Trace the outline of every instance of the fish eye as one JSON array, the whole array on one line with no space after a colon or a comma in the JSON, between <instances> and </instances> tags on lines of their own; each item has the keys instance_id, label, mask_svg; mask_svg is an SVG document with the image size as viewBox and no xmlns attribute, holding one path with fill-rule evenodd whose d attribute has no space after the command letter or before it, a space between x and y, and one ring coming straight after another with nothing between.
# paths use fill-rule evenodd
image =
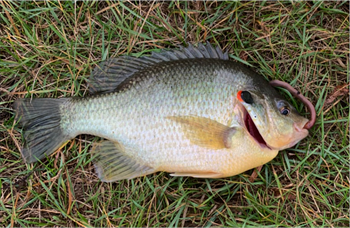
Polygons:
<instances>
[{"instance_id":1,"label":"fish eye","mask_svg":"<svg viewBox=\"0 0 350 228\"><path fill-rule=\"evenodd\" d=\"M286 106L285 106L281 108L280 111L281 114L286 116L290 113L290 109Z\"/></svg>"},{"instance_id":2,"label":"fish eye","mask_svg":"<svg viewBox=\"0 0 350 228\"><path fill-rule=\"evenodd\" d=\"M248 104L252 104L253 103L253 99L250 92L246 91L241 91L240 96L242 100Z\"/></svg>"}]
</instances>

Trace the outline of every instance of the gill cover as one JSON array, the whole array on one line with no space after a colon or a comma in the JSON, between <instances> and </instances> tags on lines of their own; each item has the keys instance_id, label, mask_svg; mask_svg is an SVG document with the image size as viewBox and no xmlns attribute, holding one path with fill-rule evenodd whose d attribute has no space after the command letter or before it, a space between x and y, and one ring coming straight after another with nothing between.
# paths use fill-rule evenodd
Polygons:
<instances>
[{"instance_id":1,"label":"gill cover","mask_svg":"<svg viewBox=\"0 0 350 228\"><path fill-rule=\"evenodd\" d=\"M308 121L307 119L299 115L297 111L286 101L280 98L272 97L267 94L263 94L257 91L238 91L237 95L237 99L241 102L249 116L265 142L267 146L273 149L281 150L292 146L308 135L307 129L303 129L303 127ZM246 126L247 130L252 129ZM254 137L254 134L250 134Z\"/></svg>"}]
</instances>

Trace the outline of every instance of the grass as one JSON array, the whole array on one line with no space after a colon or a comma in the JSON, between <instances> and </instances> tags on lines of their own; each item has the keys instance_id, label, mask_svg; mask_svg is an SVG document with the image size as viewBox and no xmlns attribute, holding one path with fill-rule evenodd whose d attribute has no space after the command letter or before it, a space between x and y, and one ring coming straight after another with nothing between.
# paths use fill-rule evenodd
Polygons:
<instances>
[{"instance_id":1,"label":"grass","mask_svg":"<svg viewBox=\"0 0 350 228\"><path fill-rule=\"evenodd\" d=\"M121 2L40 2L4 2L0 3L0 177L0 226L185 226L349 226L349 96L347 91L349 66L349 5L348 1L248 2ZM222 179L200 179L170 176L166 173L159 173L136 179L111 183L101 183L94 172L89 151L93 142L100 139L90 136L80 135L48 159L31 165L24 164L20 154L21 131L14 122L14 113L10 105L19 97L52 97L83 96L87 94L86 79L96 64L102 60L124 54L139 56L155 50L206 41L219 45L229 52L231 58L249 65L269 80L277 79L289 82L298 89L316 105L317 120L308 137L292 148L280 152L274 160L264 166L257 179L251 184L248 179L252 171L248 171L240 175ZM308 114L302 104L293 98L288 98L304 116Z\"/></svg>"}]
</instances>

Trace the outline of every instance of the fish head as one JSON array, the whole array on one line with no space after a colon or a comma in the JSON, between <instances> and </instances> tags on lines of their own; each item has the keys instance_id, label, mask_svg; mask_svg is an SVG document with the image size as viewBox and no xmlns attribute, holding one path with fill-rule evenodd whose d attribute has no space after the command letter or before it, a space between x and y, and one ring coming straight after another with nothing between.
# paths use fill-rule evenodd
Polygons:
<instances>
[{"instance_id":1,"label":"fish head","mask_svg":"<svg viewBox=\"0 0 350 228\"><path fill-rule=\"evenodd\" d=\"M237 98L242 106L242 117L244 124L243 124L248 132L261 146L276 150L282 150L293 146L308 135L308 130L304 127L309 120L301 116L291 104L274 92L266 94L258 91L247 90L237 92Z\"/></svg>"}]
</instances>

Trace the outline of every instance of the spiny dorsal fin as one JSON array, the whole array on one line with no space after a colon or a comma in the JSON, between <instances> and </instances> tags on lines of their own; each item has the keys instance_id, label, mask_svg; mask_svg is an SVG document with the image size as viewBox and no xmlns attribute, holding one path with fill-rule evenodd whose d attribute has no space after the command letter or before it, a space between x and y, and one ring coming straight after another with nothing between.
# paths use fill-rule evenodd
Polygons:
<instances>
[{"instance_id":1,"label":"spiny dorsal fin","mask_svg":"<svg viewBox=\"0 0 350 228\"><path fill-rule=\"evenodd\" d=\"M185 135L190 141L192 143L199 146L208 148L213 149L217 149L230 148L232 143L232 136L236 133L236 128L226 126L218 122L205 117L189 116L169 116L167 118L176 122L180 124Z\"/></svg>"},{"instance_id":2,"label":"spiny dorsal fin","mask_svg":"<svg viewBox=\"0 0 350 228\"><path fill-rule=\"evenodd\" d=\"M118 86L124 81L139 71L143 69L162 62L174 61L183 59L206 58L210 58L228 60L228 53L221 50L218 45L215 49L208 41L206 45L198 44L198 47L194 47L189 43L187 48L181 46L179 50L163 50L160 52L152 52L151 56L136 57L128 56L123 56L109 59L100 63L94 70L89 79L89 91L91 94L98 93L106 93L115 91Z\"/></svg>"},{"instance_id":3,"label":"spiny dorsal fin","mask_svg":"<svg viewBox=\"0 0 350 228\"><path fill-rule=\"evenodd\" d=\"M97 174L100 179L105 182L110 182L125 179L130 179L150 174L156 172L153 168L143 164L133 158L129 156L124 152L124 148L118 143L106 140L101 143L98 143L93 147L92 152L94 156L94 162Z\"/></svg>"}]
</instances>

